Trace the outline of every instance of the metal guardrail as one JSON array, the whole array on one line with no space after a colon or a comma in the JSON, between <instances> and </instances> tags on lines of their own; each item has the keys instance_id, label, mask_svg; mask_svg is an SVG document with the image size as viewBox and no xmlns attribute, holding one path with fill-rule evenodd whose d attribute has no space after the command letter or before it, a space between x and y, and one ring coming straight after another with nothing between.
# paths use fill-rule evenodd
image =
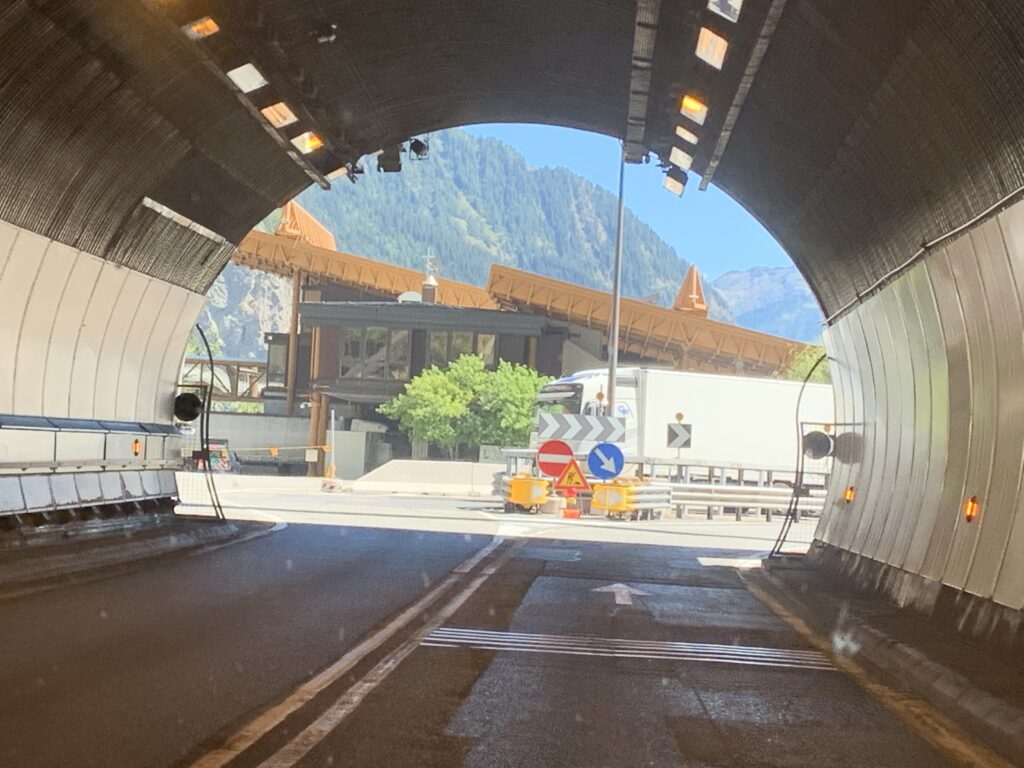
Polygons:
<instances>
[{"instance_id":1,"label":"metal guardrail","mask_svg":"<svg viewBox=\"0 0 1024 768\"><path fill-rule=\"evenodd\" d=\"M729 507L781 510L788 509L792 496L792 489L784 487L740 485L692 484L672 484L673 493L672 497L674 506ZM820 513L823 506L826 493L823 489L810 489L798 502L799 510L810 513Z\"/></svg>"}]
</instances>

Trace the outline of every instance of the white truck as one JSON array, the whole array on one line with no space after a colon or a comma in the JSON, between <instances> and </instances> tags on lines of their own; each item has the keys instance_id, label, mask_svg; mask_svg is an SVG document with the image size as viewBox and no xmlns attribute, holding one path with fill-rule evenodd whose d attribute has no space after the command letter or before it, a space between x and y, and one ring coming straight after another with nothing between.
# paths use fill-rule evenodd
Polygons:
<instances>
[{"instance_id":1,"label":"white truck","mask_svg":"<svg viewBox=\"0 0 1024 768\"><path fill-rule=\"evenodd\" d=\"M628 462L667 463L700 466L794 470L797 446L797 400L802 382L774 379L685 372L659 369L626 367L617 370L615 414L626 419L626 440L622 447ZM550 413L603 414L602 401L607 389L608 373L606 369L585 370L544 385L537 398L538 410ZM808 383L801 402L800 421L809 424L831 424L835 418L832 386ZM690 426L692 434L689 448L669 447L669 427L679 422ZM578 455L589 452L594 443L568 441ZM535 447L540 438L534 433L530 444Z\"/></svg>"}]
</instances>

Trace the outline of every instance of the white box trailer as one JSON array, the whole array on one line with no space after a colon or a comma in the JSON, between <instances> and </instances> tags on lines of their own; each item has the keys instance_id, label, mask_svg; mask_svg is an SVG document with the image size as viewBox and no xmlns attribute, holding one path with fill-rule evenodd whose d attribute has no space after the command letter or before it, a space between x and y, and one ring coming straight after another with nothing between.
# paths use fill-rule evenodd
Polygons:
<instances>
[{"instance_id":1,"label":"white box trailer","mask_svg":"<svg viewBox=\"0 0 1024 768\"><path fill-rule=\"evenodd\" d=\"M794 470L797 450L797 401L802 382L774 379L626 367L617 372L615 414L626 419L626 441L622 446L628 461L679 463L690 465ZM602 400L607 388L607 369L585 370L557 380L543 387L538 397L538 410L553 413L602 414ZM834 417L834 399L831 385L807 384L802 398L799 419L803 423L832 424ZM684 448L669 447L669 425L676 423L679 413L683 424L691 425L691 446ZM568 441L579 455L588 452L595 443ZM531 444L535 446L540 439L535 432Z\"/></svg>"}]
</instances>

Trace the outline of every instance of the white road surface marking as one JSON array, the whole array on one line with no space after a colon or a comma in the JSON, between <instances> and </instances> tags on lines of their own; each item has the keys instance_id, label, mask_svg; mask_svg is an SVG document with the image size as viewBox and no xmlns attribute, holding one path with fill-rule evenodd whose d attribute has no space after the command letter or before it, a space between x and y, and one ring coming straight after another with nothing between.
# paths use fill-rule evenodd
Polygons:
<instances>
[{"instance_id":1,"label":"white road surface marking","mask_svg":"<svg viewBox=\"0 0 1024 768\"><path fill-rule=\"evenodd\" d=\"M551 635L442 627L431 633L422 643L425 647L448 648L469 648L485 650L558 654L580 656L717 663L815 671L836 671L827 655L815 650L771 648L733 645L662 641L649 641L583 636Z\"/></svg>"},{"instance_id":2,"label":"white road surface marking","mask_svg":"<svg viewBox=\"0 0 1024 768\"><path fill-rule=\"evenodd\" d=\"M650 593L629 586L623 583L615 583L607 586L595 588L590 591L597 592L609 592L614 594L615 605L633 605L633 596L649 596Z\"/></svg>"},{"instance_id":3,"label":"white road surface marking","mask_svg":"<svg viewBox=\"0 0 1024 768\"><path fill-rule=\"evenodd\" d=\"M401 646L376 665L365 677L345 692L335 703L280 750L260 764L259 768L290 768L296 764L339 725L362 701L400 665L402 661L414 652L432 632L436 630L464 604L486 580L510 559L514 549L509 549L498 561L488 567L438 612L436 616Z\"/></svg>"},{"instance_id":4,"label":"white road surface marking","mask_svg":"<svg viewBox=\"0 0 1024 768\"><path fill-rule=\"evenodd\" d=\"M403 611L384 627L368 637L331 665L302 685L286 698L262 713L235 733L220 747L208 753L192 764L191 768L221 768L243 752L319 693L340 679L362 660L420 615L449 587L491 553L504 541L496 536L491 542L455 569L452 574Z\"/></svg>"}]
</instances>

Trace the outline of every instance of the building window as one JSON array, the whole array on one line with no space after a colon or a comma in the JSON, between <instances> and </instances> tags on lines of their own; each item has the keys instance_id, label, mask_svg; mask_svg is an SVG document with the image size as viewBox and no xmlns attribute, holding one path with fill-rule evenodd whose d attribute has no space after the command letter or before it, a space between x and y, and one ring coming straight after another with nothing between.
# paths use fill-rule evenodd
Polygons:
<instances>
[{"instance_id":1,"label":"building window","mask_svg":"<svg viewBox=\"0 0 1024 768\"><path fill-rule=\"evenodd\" d=\"M388 379L395 381L405 381L409 379L410 365L410 330L392 330L389 335L388 350Z\"/></svg>"},{"instance_id":2,"label":"building window","mask_svg":"<svg viewBox=\"0 0 1024 768\"><path fill-rule=\"evenodd\" d=\"M388 331L384 328L372 327L366 329L365 340L364 368L363 377L369 379L384 379L386 370L387 342Z\"/></svg>"},{"instance_id":3,"label":"building window","mask_svg":"<svg viewBox=\"0 0 1024 768\"><path fill-rule=\"evenodd\" d=\"M463 355L472 354L473 350L473 336L472 332L453 332L452 336L451 351L451 360L456 360Z\"/></svg>"},{"instance_id":4,"label":"building window","mask_svg":"<svg viewBox=\"0 0 1024 768\"><path fill-rule=\"evenodd\" d=\"M429 353L428 366L435 366L442 368L447 365L448 359L448 334L444 332L429 332Z\"/></svg>"},{"instance_id":5,"label":"building window","mask_svg":"<svg viewBox=\"0 0 1024 768\"><path fill-rule=\"evenodd\" d=\"M287 368L288 346L287 340L279 340L275 339L268 344L267 386L276 387L283 387L287 385L286 378Z\"/></svg>"},{"instance_id":6,"label":"building window","mask_svg":"<svg viewBox=\"0 0 1024 768\"><path fill-rule=\"evenodd\" d=\"M495 363L496 336L493 334L478 334L476 338L476 352L484 361L486 367L493 367Z\"/></svg>"},{"instance_id":7,"label":"building window","mask_svg":"<svg viewBox=\"0 0 1024 768\"><path fill-rule=\"evenodd\" d=\"M344 328L342 334L339 378L362 378L362 328Z\"/></svg>"}]
</instances>

